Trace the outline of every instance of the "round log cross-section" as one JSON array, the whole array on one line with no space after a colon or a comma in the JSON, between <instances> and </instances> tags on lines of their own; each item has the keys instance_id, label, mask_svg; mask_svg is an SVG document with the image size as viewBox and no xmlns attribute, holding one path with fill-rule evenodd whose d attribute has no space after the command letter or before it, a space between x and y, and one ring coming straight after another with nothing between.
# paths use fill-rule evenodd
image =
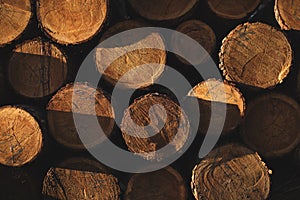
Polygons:
<instances>
[{"instance_id":1,"label":"round log cross-section","mask_svg":"<svg viewBox=\"0 0 300 200\"><path fill-rule=\"evenodd\" d=\"M242 138L245 143L265 157L276 157L284 155L290 152L296 147L300 140L300 126L299 122L300 118L300 107L296 101L289 97L282 94L272 93L260 97L251 102L245 114L242 127Z\"/></svg>"},{"instance_id":2,"label":"round log cross-section","mask_svg":"<svg viewBox=\"0 0 300 200\"><path fill-rule=\"evenodd\" d=\"M245 102L244 98L239 90L233 85L223 81L214 79L209 79L198 84L189 92L188 97L197 97L200 110L200 117L199 132L203 134L207 132L210 123L211 117L211 102L216 102L217 112L218 110L218 106L225 107L226 105L226 109L224 113L220 112L217 116L224 114L225 120L222 132L223 135L228 134L237 128L240 123L243 116L244 116L245 106ZM217 123L218 119L214 119L217 121L214 123ZM191 116L191 122L193 119Z\"/></svg>"},{"instance_id":3,"label":"round log cross-section","mask_svg":"<svg viewBox=\"0 0 300 200\"><path fill-rule=\"evenodd\" d=\"M75 83L75 88L73 84L68 84L57 92L52 98L48 104L47 109L47 113L49 128L50 132L56 141L65 146L77 150L81 150L87 148L92 147L101 143L105 140L106 136L110 136L115 125L114 118L114 112L109 99L100 89L96 89L85 83ZM84 129L86 138L85 144L82 143L78 133L77 128ZM77 120L81 121L80 125L75 124L73 114L77 115ZM97 117L98 123L94 124L93 117ZM73 93L76 92L76 98L73 100ZM103 130L105 137L99 132ZM97 129L100 124L102 130ZM85 126L83 127L76 127L78 126ZM96 116L93 116L95 112Z\"/></svg>"},{"instance_id":4,"label":"round log cross-section","mask_svg":"<svg viewBox=\"0 0 300 200\"><path fill-rule=\"evenodd\" d=\"M277 20L281 28L285 30L292 30L290 29L296 30L300 30L300 1L298 0L276 0L274 8L276 20Z\"/></svg>"},{"instance_id":5,"label":"round log cross-section","mask_svg":"<svg viewBox=\"0 0 300 200\"><path fill-rule=\"evenodd\" d=\"M208 58L213 52L215 48L216 42L216 37L214 32L211 27L204 23L204 22L197 20L190 20L184 22L177 27L176 31L180 32L193 39L199 43L207 52L203 52L203 55L198 56L198 54L195 58L191 58L196 64L200 64L206 61ZM195 51L189 46L188 49L183 48L184 46L185 40L174 36L172 38L172 44L174 44L174 48L178 51L191 52ZM186 60L176 55L179 59L179 60L185 64L189 64Z\"/></svg>"},{"instance_id":6,"label":"round log cross-section","mask_svg":"<svg viewBox=\"0 0 300 200\"><path fill-rule=\"evenodd\" d=\"M1 28L0 37L0 46L2 46L18 38L23 32L26 28L30 21L32 15L31 6L31 1L29 0L2 0L0 4L0 30Z\"/></svg>"},{"instance_id":7,"label":"round log cross-section","mask_svg":"<svg viewBox=\"0 0 300 200\"><path fill-rule=\"evenodd\" d=\"M161 21L174 20L182 17L192 10L198 2L198 0L150 0L152 1L146 0L129 0L129 3L138 14L143 17L150 20Z\"/></svg>"},{"instance_id":8,"label":"round log cross-section","mask_svg":"<svg viewBox=\"0 0 300 200\"><path fill-rule=\"evenodd\" d=\"M135 28L146 27L148 25L139 21L132 20L128 20L119 23L110 28L107 32L105 32L101 40L114 36L112 44L96 49L95 54L97 69L110 84L114 86L118 83L121 88L133 88L135 89L148 86L152 84L160 77L164 70L166 61L166 54L164 42L159 33L150 33L142 34L138 36L133 33L124 33L122 38L115 35L118 33ZM119 57L109 60L116 55L120 55ZM153 46L157 48L149 48L148 46Z\"/></svg>"},{"instance_id":9,"label":"round log cross-section","mask_svg":"<svg viewBox=\"0 0 300 200\"><path fill-rule=\"evenodd\" d=\"M19 45L17 45L13 52L12 56L9 61L8 68L8 79L11 85L15 91L24 96L30 98L41 98L49 95L53 93L61 87L64 83L66 79L68 68L67 70L66 58L59 48L52 44L51 43L43 41L39 38L33 40L27 41Z\"/></svg>"},{"instance_id":10,"label":"round log cross-section","mask_svg":"<svg viewBox=\"0 0 300 200\"><path fill-rule=\"evenodd\" d=\"M252 12L253 12L260 2L260 0L221 0L223 1L215 0L208 0L208 4L211 10L219 16L223 18L230 19L240 19L245 17Z\"/></svg>"},{"instance_id":11,"label":"round log cross-section","mask_svg":"<svg viewBox=\"0 0 300 200\"><path fill-rule=\"evenodd\" d=\"M228 80L255 87L262 88L270 88L282 82L289 72L292 61L292 48L284 34L280 31L266 24L261 23L247 23L239 25L233 30L229 34L223 41L219 56L220 58L220 67L227 79Z\"/></svg>"},{"instance_id":12,"label":"round log cross-section","mask_svg":"<svg viewBox=\"0 0 300 200\"><path fill-rule=\"evenodd\" d=\"M92 38L101 28L107 16L108 8L108 0L78 0L74 1L64 0L37 0L37 13L38 19L44 31L55 41L61 44L76 44L84 42Z\"/></svg>"},{"instance_id":13,"label":"round log cross-section","mask_svg":"<svg viewBox=\"0 0 300 200\"><path fill-rule=\"evenodd\" d=\"M60 200L77 199L102 200L120 200L120 188L118 183L118 179L112 175L100 173L84 171L67 169L61 168L51 168L48 172L44 179L42 193L45 198L62 199Z\"/></svg>"},{"instance_id":14,"label":"round log cross-section","mask_svg":"<svg viewBox=\"0 0 300 200\"><path fill-rule=\"evenodd\" d=\"M190 127L188 119L181 107L168 97L160 94L152 93L153 94L148 94L137 99L126 110L123 117L121 125L122 134L129 150L149 160L158 160L170 156L163 152L158 154L158 150L168 145L172 145L174 152L168 150L168 154L173 154L181 150L185 143L189 135L189 129Z\"/></svg>"},{"instance_id":15,"label":"round log cross-section","mask_svg":"<svg viewBox=\"0 0 300 200\"><path fill-rule=\"evenodd\" d=\"M217 148L208 154L199 164L194 167L192 174L191 188L195 198L199 200L207 199L212 200L221 200L244 199L252 200L253 199L266 200L270 191L270 181L268 168L265 165L258 154L247 148L236 144L227 144L227 145Z\"/></svg>"},{"instance_id":16,"label":"round log cross-section","mask_svg":"<svg viewBox=\"0 0 300 200\"><path fill-rule=\"evenodd\" d=\"M144 174L137 174L132 176L128 184L124 199L127 200L154 200L152 199L159 200L187 200L187 192L185 184L183 179L179 173L171 167L168 167L157 171Z\"/></svg>"},{"instance_id":17,"label":"round log cross-section","mask_svg":"<svg viewBox=\"0 0 300 200\"><path fill-rule=\"evenodd\" d=\"M33 161L41 150L42 146L42 138L43 140L42 131L38 123L36 120L30 113L21 108L17 107L8 106L0 107L0 163L4 165L11 166L21 166L30 162Z\"/></svg>"}]
</instances>

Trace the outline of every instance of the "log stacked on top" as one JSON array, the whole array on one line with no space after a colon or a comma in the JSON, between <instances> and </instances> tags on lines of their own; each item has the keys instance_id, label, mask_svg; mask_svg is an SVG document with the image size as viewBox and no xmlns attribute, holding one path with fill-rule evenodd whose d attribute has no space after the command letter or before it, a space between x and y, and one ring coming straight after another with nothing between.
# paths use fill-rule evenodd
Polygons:
<instances>
[{"instance_id":1,"label":"log stacked on top","mask_svg":"<svg viewBox=\"0 0 300 200\"><path fill-rule=\"evenodd\" d=\"M51 168L45 177L43 184L43 195L47 198L60 199L64 200L73 199L80 199L103 200L120 200L120 190L117 178L112 175L102 173L74 170L59 168Z\"/></svg>"},{"instance_id":2,"label":"log stacked on top","mask_svg":"<svg viewBox=\"0 0 300 200\"><path fill-rule=\"evenodd\" d=\"M199 0L155 0L151 1L145 0L129 0L129 2L133 9L141 16L147 19L157 21L166 21L175 20L180 18L187 14L197 5L198 1Z\"/></svg>"},{"instance_id":3,"label":"log stacked on top","mask_svg":"<svg viewBox=\"0 0 300 200\"><path fill-rule=\"evenodd\" d=\"M258 22L256 23L245 23L238 26L228 34L228 35L223 41L219 56L220 58L220 68L223 72L224 75L227 80L240 83L251 86L261 88L270 88L282 82L284 78L288 75L292 62L292 48L287 38L282 32L271 26L263 23Z\"/></svg>"},{"instance_id":4,"label":"log stacked on top","mask_svg":"<svg viewBox=\"0 0 300 200\"><path fill-rule=\"evenodd\" d=\"M193 169L191 185L194 196L197 200L207 199L211 200L234 199L267 199L270 191L270 184L269 171L265 164L261 160L260 156L253 151L243 146L236 144L228 144L217 148L212 151Z\"/></svg>"},{"instance_id":5,"label":"log stacked on top","mask_svg":"<svg viewBox=\"0 0 300 200\"><path fill-rule=\"evenodd\" d=\"M57 90L63 85L66 80L68 70L67 63L67 59L63 52L55 45L49 42L44 41L40 38L35 38L35 39L23 42L23 43L16 46L11 57L9 61L7 72L8 72L8 78L9 82L15 91L20 94L28 98L40 98L45 97L53 93Z\"/></svg>"},{"instance_id":6,"label":"log stacked on top","mask_svg":"<svg viewBox=\"0 0 300 200\"><path fill-rule=\"evenodd\" d=\"M166 152L159 153L159 150L167 145L171 145L174 148L172 152L166 151L170 154L173 154L181 150L188 138L190 126L189 121L183 109L175 102L166 96L161 94L151 93L153 94L148 94L137 99L127 108L122 119L121 128L123 137L130 151L139 155L149 160L159 160L167 157L171 155L164 155Z\"/></svg>"},{"instance_id":7,"label":"log stacked on top","mask_svg":"<svg viewBox=\"0 0 300 200\"><path fill-rule=\"evenodd\" d=\"M16 39L19 38L28 25L32 16L32 11L31 0L3 0L0 4L0 19L1 17L0 26L1 30L0 35L0 47L10 43L11 42Z\"/></svg>"},{"instance_id":8,"label":"log stacked on top","mask_svg":"<svg viewBox=\"0 0 300 200\"><path fill-rule=\"evenodd\" d=\"M106 19L108 11L108 0L91 0L85 1L81 0L79 1L57 0L38 0L36 5L37 9L37 16L41 26L46 34L53 40L61 44L78 44L87 41L97 34L100 31L103 24Z\"/></svg>"},{"instance_id":9,"label":"log stacked on top","mask_svg":"<svg viewBox=\"0 0 300 200\"><path fill-rule=\"evenodd\" d=\"M144 27L148 26L148 25L139 21L131 20L118 23L105 32L102 39L103 40L115 35L113 42L103 47L96 48L95 56L97 68L98 70L110 84L114 86L118 83L121 88L132 88L136 89L142 87L146 87L152 84L160 77L164 70L166 61L166 54L164 42L162 36L158 33L147 33L136 36L137 33L129 33L122 37L115 36L116 34L127 30ZM120 55L114 59L110 63L110 59L116 55ZM154 47L156 48L150 48L147 46Z\"/></svg>"},{"instance_id":10,"label":"log stacked on top","mask_svg":"<svg viewBox=\"0 0 300 200\"><path fill-rule=\"evenodd\" d=\"M275 157L282 156L291 152L300 142L300 126L299 122L300 118L300 107L296 101L285 95L275 93L271 93L260 97L251 102L246 112L242 128L242 138L245 143L265 157Z\"/></svg>"},{"instance_id":11,"label":"log stacked on top","mask_svg":"<svg viewBox=\"0 0 300 200\"><path fill-rule=\"evenodd\" d=\"M94 88L86 83L77 83L73 84L68 84L57 92L50 101L47 106L47 113L49 128L52 135L56 141L65 146L73 149L80 150L87 148L93 147L102 143L107 138L104 136L110 136L114 127L114 111L110 103L110 99L104 92L99 89ZM85 131L86 143L82 144L80 137L78 134L77 127ZM78 115L81 121L80 127L75 123L73 114ZM104 134L99 133L98 124L94 124L93 118L96 117L102 129Z\"/></svg>"},{"instance_id":12,"label":"log stacked on top","mask_svg":"<svg viewBox=\"0 0 300 200\"><path fill-rule=\"evenodd\" d=\"M240 19L246 17L249 13L253 12L256 7L260 4L260 0L251 0L247 1L243 0L225 0L221 1L215 0L208 0L208 4L210 8L214 13L223 18L230 19Z\"/></svg>"},{"instance_id":13,"label":"log stacked on top","mask_svg":"<svg viewBox=\"0 0 300 200\"><path fill-rule=\"evenodd\" d=\"M211 102L214 102L218 112L216 116L217 117L224 115L226 115L224 125L222 125L220 119L215 121L215 126L219 124L222 128L222 134L225 135L233 132L239 125L244 114L245 108L245 101L243 96L240 91L236 87L229 83L214 79L209 79L202 82L197 85L189 92L188 97L193 98L197 98L199 106L200 112L199 132L202 134L206 134L208 130L211 121L212 113L212 107ZM196 121L194 125L198 125ZM215 128L214 126L210 128Z\"/></svg>"},{"instance_id":14,"label":"log stacked on top","mask_svg":"<svg viewBox=\"0 0 300 200\"><path fill-rule=\"evenodd\" d=\"M43 142L43 134L42 129L39 123L32 114L22 108L22 107L5 106L0 108L0 158L0 163L4 165L11 166L21 166L26 164L34 160L37 156L41 150Z\"/></svg>"}]
</instances>

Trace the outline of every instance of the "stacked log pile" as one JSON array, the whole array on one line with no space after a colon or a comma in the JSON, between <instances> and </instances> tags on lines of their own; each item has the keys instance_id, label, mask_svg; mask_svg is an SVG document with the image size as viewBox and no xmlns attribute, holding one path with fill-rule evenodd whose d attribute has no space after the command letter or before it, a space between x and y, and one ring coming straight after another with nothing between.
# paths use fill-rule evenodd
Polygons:
<instances>
[{"instance_id":1,"label":"stacked log pile","mask_svg":"<svg viewBox=\"0 0 300 200\"><path fill-rule=\"evenodd\" d=\"M0 9L0 199L46 199L153 200L231 200L298 199L300 194L300 67L300 0L250 0L125 0L1 0ZM91 156L93 149L113 160L112 165L117 166L125 160L112 150L100 151L108 143L134 157L154 165L167 158L180 154L179 158L155 171L144 173L123 171ZM167 77L170 71L168 67L173 68L189 82L191 87L185 91L171 86L167 88L158 84L160 80L180 81L173 77ZM185 48L186 41L179 35L183 33L208 53L203 56L190 58L198 62L192 62L170 51L193 53L198 48ZM136 35L126 31L150 27L158 27L179 32L169 37L156 32L146 32ZM205 156L199 156L200 147L207 147L208 138L217 138L217 142ZM114 98L115 90L131 95L129 99ZM199 68L208 69L210 77L203 78L198 72ZM76 75L83 63L87 67L83 78ZM210 67L215 67L220 76L214 76ZM162 151L166 146L170 147L169 152ZM126 166L135 165L129 159ZM113 43L104 43L114 37ZM218 133L220 123L222 127L219 138ZM200 113L200 120L196 117L195 113ZM101 77L97 83L95 77ZM80 125L75 121L80 118Z\"/></svg>"}]
</instances>

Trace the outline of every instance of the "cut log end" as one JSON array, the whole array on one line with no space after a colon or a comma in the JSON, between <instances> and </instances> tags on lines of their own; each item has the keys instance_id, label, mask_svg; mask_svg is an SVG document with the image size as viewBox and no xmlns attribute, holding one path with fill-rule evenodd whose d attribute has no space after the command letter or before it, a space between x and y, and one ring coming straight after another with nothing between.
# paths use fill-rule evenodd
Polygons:
<instances>
[{"instance_id":1,"label":"cut log end","mask_svg":"<svg viewBox=\"0 0 300 200\"><path fill-rule=\"evenodd\" d=\"M108 0L95 0L81 1L41 0L37 0L37 13L38 19L44 31L55 41L61 44L78 44L87 41L99 32L107 16L108 10Z\"/></svg>"},{"instance_id":2,"label":"cut log end","mask_svg":"<svg viewBox=\"0 0 300 200\"><path fill-rule=\"evenodd\" d=\"M132 177L129 182L125 195L125 200L137 200L135 199L151 200L155 199L156 200L187 200L187 192L185 184L183 179L179 173L171 167L166 167L168 168L162 169L157 171L144 174L137 174Z\"/></svg>"},{"instance_id":3,"label":"cut log end","mask_svg":"<svg viewBox=\"0 0 300 200\"><path fill-rule=\"evenodd\" d=\"M299 19L300 13L300 1L286 0L276 0L275 3L274 10L276 19L281 28L281 29L286 30L292 30L290 29L296 30L300 30L300 17Z\"/></svg>"},{"instance_id":4,"label":"cut log end","mask_svg":"<svg viewBox=\"0 0 300 200\"><path fill-rule=\"evenodd\" d=\"M236 144L229 144L224 146L217 148L208 154L199 164L194 167L192 175L191 187L195 198L198 200L207 199L213 200L230 199L267 199L270 191L270 180L268 170L258 154L247 148Z\"/></svg>"},{"instance_id":5,"label":"cut log end","mask_svg":"<svg viewBox=\"0 0 300 200\"><path fill-rule=\"evenodd\" d=\"M239 89L234 86L233 85L223 81L214 79L210 79L202 82L196 86L189 92L188 97L195 97L199 100L198 103L200 110L200 118L199 131L204 134L207 132L211 119L211 106L211 102L217 102L216 107L221 106L225 109L217 110L215 110L221 112L216 116L222 116L226 117L224 123L222 134L224 135L229 133L236 129L240 123L241 119L244 115L245 107L245 100L242 94ZM193 120L193 117L190 118Z\"/></svg>"},{"instance_id":6,"label":"cut log end","mask_svg":"<svg viewBox=\"0 0 300 200\"><path fill-rule=\"evenodd\" d=\"M15 91L24 96L30 98L39 98L47 96L55 92L65 82L67 74L68 68L67 70L66 58L62 52L54 45L48 42L44 42L39 38L33 40L27 41L17 46L13 51L12 57L10 58L8 66L8 78L11 85Z\"/></svg>"},{"instance_id":7,"label":"cut log end","mask_svg":"<svg viewBox=\"0 0 300 200\"><path fill-rule=\"evenodd\" d=\"M300 140L300 127L299 123L300 117L300 108L296 101L284 95L275 93L270 93L272 94L265 95L251 102L246 112L242 128L242 138L245 143L265 157L276 157L284 155L292 151L296 147Z\"/></svg>"},{"instance_id":8,"label":"cut log end","mask_svg":"<svg viewBox=\"0 0 300 200\"><path fill-rule=\"evenodd\" d=\"M181 24L177 27L176 31L180 32L190 37L199 43L207 52L203 52L203 55L195 55L196 57L194 58L190 58L192 59L194 63L199 64L204 63L213 52L216 44L216 37L214 31L206 24L201 21L197 20L190 20ZM187 46L188 49L185 49L185 40L181 41L180 38L178 38L174 36L172 39L172 43L173 43L176 50L178 51L193 52L193 48L192 50L190 46ZM185 64L189 64L186 60L182 58L177 55L180 61L184 63Z\"/></svg>"},{"instance_id":9,"label":"cut log end","mask_svg":"<svg viewBox=\"0 0 300 200\"><path fill-rule=\"evenodd\" d=\"M67 200L68 199L82 199L101 200L105 200L109 199L118 200L120 199L120 189L117 178L112 175L104 174L100 173L83 171L66 169L60 168L51 168L44 179L42 193L44 197Z\"/></svg>"},{"instance_id":10,"label":"cut log end","mask_svg":"<svg viewBox=\"0 0 300 200\"><path fill-rule=\"evenodd\" d=\"M30 21L32 15L31 8L31 1L29 0L3 0L0 4L0 30L1 28L0 37L0 46L7 44L16 39L23 33Z\"/></svg>"},{"instance_id":11,"label":"cut log end","mask_svg":"<svg viewBox=\"0 0 300 200\"><path fill-rule=\"evenodd\" d=\"M122 120L121 127L123 137L130 151L135 153L149 160L159 160L180 151L188 138L190 125L186 115L180 106L166 96L152 93L141 97L135 100L125 112ZM167 145L173 148L166 154L156 152Z\"/></svg>"},{"instance_id":12,"label":"cut log end","mask_svg":"<svg viewBox=\"0 0 300 200\"><path fill-rule=\"evenodd\" d=\"M21 166L33 161L41 150L42 146L42 131L38 123L32 115L26 111L20 108L10 106L0 107L0 144L0 163L9 166Z\"/></svg>"},{"instance_id":13,"label":"cut log end","mask_svg":"<svg viewBox=\"0 0 300 200\"><path fill-rule=\"evenodd\" d=\"M114 86L118 86L122 88L133 88L135 89L148 86L152 84L160 77L164 70L166 61L166 52L164 42L159 33L136 34L130 33L124 33L124 37L120 38L116 35L113 39L112 46L102 47L97 48L95 54L96 64L98 70L108 82ZM139 27L145 27L149 25L140 22L131 20L119 23L114 26L105 33L102 39L103 40L120 32Z\"/></svg>"},{"instance_id":14,"label":"cut log end","mask_svg":"<svg viewBox=\"0 0 300 200\"><path fill-rule=\"evenodd\" d=\"M109 97L105 95L103 91L94 88L85 83L76 83L74 84L68 84L57 92L49 102L47 108L48 122L50 131L54 138L61 144L69 148L81 150L87 148L92 147L101 143L108 137L110 136L115 125L114 116L114 111L110 103ZM81 128L86 127L84 131L85 145L82 144L81 139L78 134L77 127ZM99 124L101 127L104 135L98 130ZM76 115L77 123L75 126L74 115ZM99 121L96 125L94 118ZM77 124L79 120L81 124Z\"/></svg>"},{"instance_id":15,"label":"cut log end","mask_svg":"<svg viewBox=\"0 0 300 200\"><path fill-rule=\"evenodd\" d=\"M221 1L217 0L208 0L208 4L210 8L214 13L223 18L230 19L241 19L245 17L249 14L254 11L256 7L260 4L260 0L252 0L248 1L242 0L225 0Z\"/></svg>"},{"instance_id":16,"label":"cut log end","mask_svg":"<svg viewBox=\"0 0 300 200\"><path fill-rule=\"evenodd\" d=\"M232 81L259 88L269 88L281 83L288 73L289 73L292 61L292 49L285 35L280 31L266 24L260 23L246 23L236 27L223 41L219 56L220 58L220 68L225 76L226 79Z\"/></svg>"},{"instance_id":17,"label":"cut log end","mask_svg":"<svg viewBox=\"0 0 300 200\"><path fill-rule=\"evenodd\" d=\"M196 5L198 1L199 0L154 0L150 1L146 0L129 0L129 2L133 9L141 16L147 19L157 21L161 21L174 20L179 18L185 15L193 9Z\"/></svg>"}]
</instances>

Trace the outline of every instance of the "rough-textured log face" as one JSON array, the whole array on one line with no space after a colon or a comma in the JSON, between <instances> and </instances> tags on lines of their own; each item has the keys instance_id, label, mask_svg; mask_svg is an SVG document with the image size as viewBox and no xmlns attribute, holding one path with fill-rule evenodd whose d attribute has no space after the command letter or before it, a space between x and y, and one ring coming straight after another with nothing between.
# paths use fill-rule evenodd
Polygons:
<instances>
[{"instance_id":1,"label":"rough-textured log face","mask_svg":"<svg viewBox=\"0 0 300 200\"><path fill-rule=\"evenodd\" d=\"M114 47L116 46L101 48L97 48L95 54L97 69L113 86L118 82L122 88L136 88L145 87L151 85L154 81L158 79L163 72L166 61L166 53L164 43L162 37L157 33L150 33L152 34L143 35L143 38L138 37L133 34L127 34L121 41L129 45ZM114 26L105 33L102 40L119 32L139 27L148 26L144 25L140 22L134 21L124 21ZM110 61L114 55L122 55L114 59ZM147 48L149 46L155 46L157 49ZM117 45L114 42L113 45Z\"/></svg>"},{"instance_id":2,"label":"rough-textured log face","mask_svg":"<svg viewBox=\"0 0 300 200\"><path fill-rule=\"evenodd\" d=\"M215 0L208 0L208 4L212 11L221 17L229 19L240 19L246 17L249 13L253 12L260 2L260 0L221 0L223 1Z\"/></svg>"},{"instance_id":3,"label":"rough-textured log face","mask_svg":"<svg viewBox=\"0 0 300 200\"><path fill-rule=\"evenodd\" d=\"M114 111L107 96L100 90L87 85L86 83L76 83L76 87L72 84L68 84L57 92L49 102L47 108L48 122L50 131L53 136L58 142L67 147L75 149L83 149L85 148L78 135L74 122L73 113L82 121L85 127L77 127L86 131L87 143L85 144L89 147L100 144L106 138L102 137L100 132L99 134L98 126L101 126L106 136L110 135L114 127ZM97 117L99 125L94 123L93 118ZM76 98L73 99L73 92L76 93Z\"/></svg>"},{"instance_id":4,"label":"rough-textured log face","mask_svg":"<svg viewBox=\"0 0 300 200\"><path fill-rule=\"evenodd\" d=\"M183 16L187 13L195 6L198 1L199 0L151 0L153 1L145 0L129 0L129 2L133 8L138 14L147 19L152 20L162 21L169 20L173 20L179 18Z\"/></svg>"},{"instance_id":5,"label":"rough-textured log face","mask_svg":"<svg viewBox=\"0 0 300 200\"><path fill-rule=\"evenodd\" d=\"M211 102L218 102L220 106L225 106L226 103L226 113L220 113L220 115L226 114L225 122L222 133L225 134L229 133L235 129L239 125L241 121L241 117L244 116L245 106L245 101L240 91L235 87L229 83L214 79L209 79L209 80L202 82L196 86L189 92L188 97L195 97L199 99L198 103L200 108L200 118L199 131L202 133L206 133L210 123L211 113Z\"/></svg>"},{"instance_id":6,"label":"rough-textured log face","mask_svg":"<svg viewBox=\"0 0 300 200\"><path fill-rule=\"evenodd\" d=\"M277 20L281 28L285 30L289 30L291 29L296 30L300 30L300 1L298 0L276 0L275 2L275 6L274 8L276 20Z\"/></svg>"},{"instance_id":7,"label":"rough-textured log face","mask_svg":"<svg viewBox=\"0 0 300 200\"><path fill-rule=\"evenodd\" d=\"M218 148L209 153L199 164L194 167L192 175L192 180L191 185L193 194L197 200L230 200L234 199L238 200L263 200L267 198L270 190L270 180L268 170L258 154L247 148L236 144L229 144Z\"/></svg>"},{"instance_id":8,"label":"rough-textured log face","mask_svg":"<svg viewBox=\"0 0 300 200\"><path fill-rule=\"evenodd\" d=\"M179 25L176 30L190 37L195 40L206 50L208 54L204 54L199 58L198 56L191 59L194 61L198 64L202 63L206 59L208 58L209 54L212 54L213 50L214 50L216 41L216 37L214 31L206 24L198 20L189 20ZM179 51L190 52L188 51L193 52L194 50L189 47L189 49L183 49L185 41L183 40L179 40L182 38L178 38L174 36L172 39L172 44L174 44L174 48ZM186 64L188 64L188 62L181 58L180 57L180 61Z\"/></svg>"},{"instance_id":9,"label":"rough-textured log face","mask_svg":"<svg viewBox=\"0 0 300 200\"><path fill-rule=\"evenodd\" d=\"M102 26L106 18L108 10L108 0L86 0L88 1L80 0L73 1L65 0L37 0L37 12L38 18L44 31L54 40L59 43L64 44L76 44L81 43L88 40L94 36L98 32Z\"/></svg>"},{"instance_id":10,"label":"rough-textured log face","mask_svg":"<svg viewBox=\"0 0 300 200\"><path fill-rule=\"evenodd\" d=\"M124 200L183 200L187 200L187 194L186 187L184 181L179 173L172 168L168 167L154 172L143 174L137 174L132 177L129 182L128 185L125 196Z\"/></svg>"},{"instance_id":11,"label":"rough-textured log face","mask_svg":"<svg viewBox=\"0 0 300 200\"><path fill-rule=\"evenodd\" d=\"M75 199L80 199L103 200L120 200L120 189L118 184L118 180L112 175L105 174L85 171L73 170L58 168L51 168L44 179L42 192L46 199L49 198L64 200Z\"/></svg>"},{"instance_id":12,"label":"rough-textured log face","mask_svg":"<svg viewBox=\"0 0 300 200\"><path fill-rule=\"evenodd\" d=\"M284 95L274 93L272 94L266 95L259 98L250 103L245 115L243 126L242 137L245 143L265 157L271 157L280 156L288 153L294 149L299 142L300 136L300 126L299 122L300 118L300 107L294 100Z\"/></svg>"},{"instance_id":13,"label":"rough-textured log face","mask_svg":"<svg viewBox=\"0 0 300 200\"><path fill-rule=\"evenodd\" d=\"M0 4L0 30L1 28L0 37L0 46L1 46L8 43L12 41L20 36L27 26L29 22L32 15L31 9L31 5L30 0L2 0Z\"/></svg>"},{"instance_id":14,"label":"rough-textured log face","mask_svg":"<svg viewBox=\"0 0 300 200\"><path fill-rule=\"evenodd\" d=\"M256 87L263 88L268 88L274 86L279 83L281 83L288 73L292 62L292 49L287 39L283 33L266 24L260 23L246 23L236 27L223 41L220 54L220 66L227 80L229 80Z\"/></svg>"},{"instance_id":15,"label":"rough-textured log face","mask_svg":"<svg viewBox=\"0 0 300 200\"><path fill-rule=\"evenodd\" d=\"M186 115L179 105L164 95L154 94L148 94L134 101L134 102L125 112L122 120L121 127L123 137L127 145L129 150L149 160L155 160L163 158L170 155L164 155L155 151L157 151L166 145L171 145L174 147L174 151L180 151L188 138L190 125Z\"/></svg>"},{"instance_id":16,"label":"rough-textured log face","mask_svg":"<svg viewBox=\"0 0 300 200\"><path fill-rule=\"evenodd\" d=\"M67 75L67 69L66 58L60 50L54 45L48 42L44 42L39 38L33 40L27 41L19 45L13 50L13 54L9 61L8 70L8 78L10 83L15 91L26 97L33 98L38 98L47 96L58 90L60 86L64 83Z\"/></svg>"},{"instance_id":17,"label":"rough-textured log face","mask_svg":"<svg viewBox=\"0 0 300 200\"><path fill-rule=\"evenodd\" d=\"M38 123L32 115L23 109L9 106L0 107L0 163L5 165L12 166L21 166L35 159L42 147L42 132L40 127Z\"/></svg>"}]
</instances>

